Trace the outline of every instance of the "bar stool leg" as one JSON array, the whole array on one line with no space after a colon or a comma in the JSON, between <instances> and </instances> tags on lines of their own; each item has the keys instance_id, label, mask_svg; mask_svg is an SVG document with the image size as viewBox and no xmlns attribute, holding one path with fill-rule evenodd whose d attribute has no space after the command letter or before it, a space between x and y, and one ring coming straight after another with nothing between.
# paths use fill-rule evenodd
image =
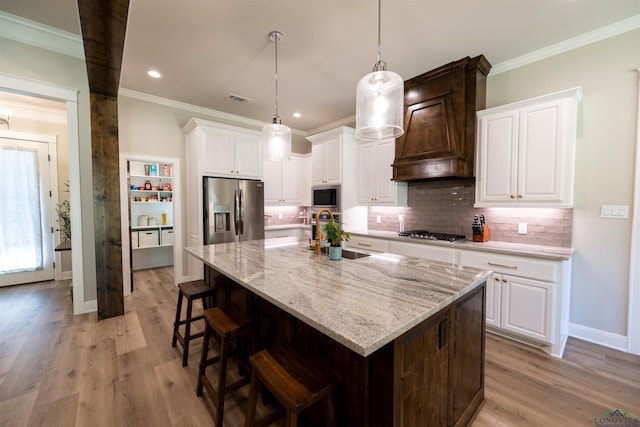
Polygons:
<instances>
[{"instance_id":1,"label":"bar stool leg","mask_svg":"<svg viewBox=\"0 0 640 427\"><path fill-rule=\"evenodd\" d=\"M216 426L222 426L224 405L226 382L228 351L228 340L221 336L220 347L220 368L217 392L216 415Z\"/></svg>"},{"instance_id":2,"label":"bar stool leg","mask_svg":"<svg viewBox=\"0 0 640 427\"><path fill-rule=\"evenodd\" d=\"M297 413L293 411L289 410L286 413L285 427L297 427Z\"/></svg>"},{"instance_id":3,"label":"bar stool leg","mask_svg":"<svg viewBox=\"0 0 640 427\"><path fill-rule=\"evenodd\" d=\"M177 341L178 329L180 324L180 320L182 303L183 295L181 290L179 291L177 307L176 311L176 315L174 323L174 330L172 340L172 347L176 347Z\"/></svg>"},{"instance_id":4,"label":"bar stool leg","mask_svg":"<svg viewBox=\"0 0 640 427\"><path fill-rule=\"evenodd\" d=\"M253 427L255 417L256 413L257 401L260 390L260 382L257 377L257 373L256 370L252 370L249 395L247 406L247 411L245 419L244 427Z\"/></svg>"},{"instance_id":5,"label":"bar stool leg","mask_svg":"<svg viewBox=\"0 0 640 427\"><path fill-rule=\"evenodd\" d=\"M201 354L201 358L200 362L197 382L196 395L200 397L203 393L203 385L202 378L205 374L207 362L209 346L210 336L210 327L206 323L203 341L203 346Z\"/></svg>"},{"instance_id":6,"label":"bar stool leg","mask_svg":"<svg viewBox=\"0 0 640 427\"><path fill-rule=\"evenodd\" d=\"M192 307L193 303L190 297L187 302L187 313L186 317L183 354L182 363L182 367L187 366L189 348L191 333L190 328L191 330L192 312Z\"/></svg>"}]
</instances>

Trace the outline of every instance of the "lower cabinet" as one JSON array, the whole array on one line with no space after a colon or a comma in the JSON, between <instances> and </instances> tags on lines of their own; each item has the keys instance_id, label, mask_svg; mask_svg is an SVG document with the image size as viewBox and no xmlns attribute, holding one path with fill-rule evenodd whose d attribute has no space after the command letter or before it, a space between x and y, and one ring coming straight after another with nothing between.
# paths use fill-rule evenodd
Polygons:
<instances>
[{"instance_id":1,"label":"lower cabinet","mask_svg":"<svg viewBox=\"0 0 640 427\"><path fill-rule=\"evenodd\" d=\"M571 261L557 261L472 251L460 250L459 263L464 266L493 270L494 274L487 280L487 326L496 332L532 341L539 344L545 351L557 357L562 357L568 334L568 323L571 265Z\"/></svg>"},{"instance_id":2,"label":"lower cabinet","mask_svg":"<svg viewBox=\"0 0 640 427\"><path fill-rule=\"evenodd\" d=\"M427 259L429 260L450 263L454 263L456 258L456 250L452 248L433 245L427 245L418 243L414 243L393 241L389 241L388 246L388 251L395 254Z\"/></svg>"}]
</instances>

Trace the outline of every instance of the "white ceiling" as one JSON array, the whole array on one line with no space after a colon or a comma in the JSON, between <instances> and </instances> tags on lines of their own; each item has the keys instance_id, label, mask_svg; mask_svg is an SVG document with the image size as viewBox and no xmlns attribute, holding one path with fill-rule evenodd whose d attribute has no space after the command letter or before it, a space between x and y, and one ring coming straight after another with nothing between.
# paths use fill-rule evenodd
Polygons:
<instances>
[{"instance_id":1,"label":"white ceiling","mask_svg":"<svg viewBox=\"0 0 640 427\"><path fill-rule=\"evenodd\" d=\"M280 30L286 38L278 45L279 111L283 123L302 131L310 131L352 117L355 111L355 88L359 79L368 72L377 60L377 2L372 0L131 0L120 87L270 123L275 109L275 50L268 38L269 31ZM388 68L400 74L405 80L462 57L483 54L495 66L561 42L620 22L640 15L640 0L382 0L382 59L388 63ZM76 34L80 34L76 0L0 0L0 10ZM251 103L241 104L226 99L231 93L252 99ZM145 73L152 68L159 70L163 76L159 81L149 78ZM297 119L291 117L296 110L303 115Z\"/></svg>"}]
</instances>

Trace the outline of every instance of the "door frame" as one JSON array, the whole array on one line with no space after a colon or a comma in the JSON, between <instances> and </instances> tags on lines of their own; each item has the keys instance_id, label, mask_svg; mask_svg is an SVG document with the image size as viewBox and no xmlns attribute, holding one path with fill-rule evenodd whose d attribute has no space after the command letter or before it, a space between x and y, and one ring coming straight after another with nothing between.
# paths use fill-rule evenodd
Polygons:
<instances>
[{"instance_id":1,"label":"door frame","mask_svg":"<svg viewBox=\"0 0 640 427\"><path fill-rule=\"evenodd\" d=\"M632 229L630 255L629 282L629 300L628 315L627 338L627 351L634 354L640 355L640 68L638 68L638 110L636 138L636 151L635 170Z\"/></svg>"},{"instance_id":2,"label":"door frame","mask_svg":"<svg viewBox=\"0 0 640 427\"><path fill-rule=\"evenodd\" d=\"M76 219L71 222L72 240L72 247L78 248L72 251L72 266L73 308L75 315L97 310L96 301L85 302L84 291L84 266L82 224L82 214L81 191L79 130L78 109L78 89L63 86L39 81L26 79L6 74L0 72L0 89L29 96L42 97L64 102L66 106L66 112L68 136L68 155L70 190L70 205L71 217Z\"/></svg>"},{"instance_id":3,"label":"door frame","mask_svg":"<svg viewBox=\"0 0 640 427\"><path fill-rule=\"evenodd\" d=\"M172 188L172 199L174 242L173 247L173 263L174 272L173 276L174 286L183 280L183 253L180 184L180 159L172 157L163 157L152 155L138 153L120 152L120 196L121 218L122 261L123 275L123 295L131 295L131 267L129 254L131 250L130 245L129 222L129 191L127 179L127 161L148 161L161 164L165 163L173 165Z\"/></svg>"}]
</instances>

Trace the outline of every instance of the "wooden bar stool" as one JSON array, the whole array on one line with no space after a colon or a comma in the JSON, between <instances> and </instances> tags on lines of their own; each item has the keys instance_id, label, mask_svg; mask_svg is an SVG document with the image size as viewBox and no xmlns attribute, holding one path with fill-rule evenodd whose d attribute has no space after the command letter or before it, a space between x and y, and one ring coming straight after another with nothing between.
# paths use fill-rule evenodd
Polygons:
<instances>
[{"instance_id":1,"label":"wooden bar stool","mask_svg":"<svg viewBox=\"0 0 640 427\"><path fill-rule=\"evenodd\" d=\"M237 338L244 335L249 337L249 352L255 351L254 320L234 304L223 307L218 307L207 309L204 314L206 323L197 383L196 395L201 396L205 386L216 408L215 425L222 426L224 410L224 401L227 393L236 390L250 382L250 374L242 377L234 383L227 385L227 366L230 353L230 346L235 343L236 353L239 353L239 344ZM206 367L220 362L217 390L213 388L212 384L206 376ZM219 355L208 359L209 344L212 331L218 335L220 344ZM251 367L246 363L244 368L248 373ZM238 357L238 366L242 365L241 357Z\"/></svg>"},{"instance_id":2,"label":"wooden bar stool","mask_svg":"<svg viewBox=\"0 0 640 427\"><path fill-rule=\"evenodd\" d=\"M183 349L182 366L187 366L188 361L189 344L191 340L204 336L204 332L199 332L191 335L191 323L200 320L204 319L204 315L202 314L192 318L193 301L199 299L203 300L202 301L204 311L208 308L208 302L207 300L210 296L215 301L217 289L208 284L203 280L198 280L178 284L179 293L174 324L174 328L172 340L172 347L176 347L177 340L181 343ZM181 321L182 299L187 298L187 303L186 318ZM184 324L185 326L184 335L180 333L179 327Z\"/></svg>"},{"instance_id":3,"label":"wooden bar stool","mask_svg":"<svg viewBox=\"0 0 640 427\"><path fill-rule=\"evenodd\" d=\"M251 356L250 361L253 368L251 378L250 392L245 421L245 427L253 427L259 390L262 383L285 408L285 426L292 427L297 426L297 418L299 413L321 399L325 399L325 426L335 426L335 416L332 392L334 384L326 373L326 369L315 362L306 359L290 345L282 344L269 349L263 350ZM281 413L276 413L262 420L256 425L263 426L268 425L283 417Z\"/></svg>"}]
</instances>

